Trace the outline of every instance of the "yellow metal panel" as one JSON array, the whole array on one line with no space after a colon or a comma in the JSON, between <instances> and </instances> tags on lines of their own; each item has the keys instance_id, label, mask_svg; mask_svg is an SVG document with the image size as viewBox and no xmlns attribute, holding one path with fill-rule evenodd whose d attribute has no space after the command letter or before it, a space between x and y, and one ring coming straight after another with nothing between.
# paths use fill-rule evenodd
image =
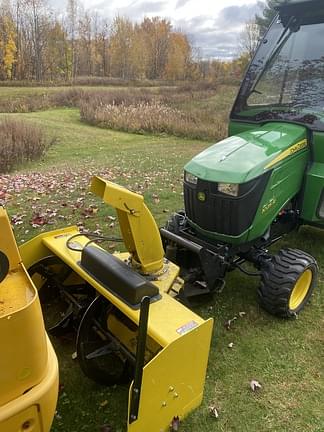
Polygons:
<instances>
[{"instance_id":1,"label":"yellow metal panel","mask_svg":"<svg viewBox=\"0 0 324 432\"><path fill-rule=\"evenodd\" d=\"M92 180L90 189L93 193L102 198L104 202L119 210L130 213L130 212L136 216L139 216L139 214L142 210L144 200L143 196L130 191L123 187L111 182L105 180L101 178L96 176Z\"/></svg>"},{"instance_id":2,"label":"yellow metal panel","mask_svg":"<svg viewBox=\"0 0 324 432\"><path fill-rule=\"evenodd\" d=\"M28 269L35 263L39 261L39 260L52 254L52 253L45 245L43 241L44 238L48 237L49 233L44 233L37 236L23 244L19 248L20 254L23 262L26 268ZM51 235L59 236L61 235L66 238L65 234L74 231L74 233L79 233L78 228L76 227L70 227L51 231Z\"/></svg>"},{"instance_id":3,"label":"yellow metal panel","mask_svg":"<svg viewBox=\"0 0 324 432\"><path fill-rule=\"evenodd\" d=\"M23 432L27 431L36 432L42 432L42 428L40 422L37 406L33 405L24 410L19 412L2 423L0 423L0 432Z\"/></svg>"},{"instance_id":4,"label":"yellow metal panel","mask_svg":"<svg viewBox=\"0 0 324 432\"><path fill-rule=\"evenodd\" d=\"M120 226L125 245L135 261L139 263L143 272L148 273L153 273L158 271L162 268L164 252L160 235L159 230L151 213L144 203L143 196L134 193L113 183L98 177L94 177L92 181L91 190L100 197L108 204L116 208Z\"/></svg>"},{"instance_id":5,"label":"yellow metal panel","mask_svg":"<svg viewBox=\"0 0 324 432\"><path fill-rule=\"evenodd\" d=\"M193 409L199 405L202 399L210 345L213 324L213 320L209 319L195 329L190 331L171 343L153 358L144 368L140 403L138 420L128 425L128 432L160 432L170 431L169 427L173 417L178 416L182 419ZM131 387L129 394L131 396Z\"/></svg>"},{"instance_id":6,"label":"yellow metal panel","mask_svg":"<svg viewBox=\"0 0 324 432\"><path fill-rule=\"evenodd\" d=\"M151 304L148 329L148 333L160 346L165 346L180 336L176 330L186 324L193 321L200 325L204 320L193 312L165 293L160 291L162 299ZM79 266L79 262L81 257L80 253L69 250L66 246L67 239L79 231L72 230L63 234L49 233L43 237L43 241L46 248L63 260L72 269L88 282L101 294L109 300L135 323L138 324L139 320L139 310L135 310L131 308L113 294L106 289ZM172 270L161 275L161 280L152 282L165 290L167 286L171 286L177 274L177 267L172 264L170 264ZM78 242L82 244L87 242L86 237L79 237Z\"/></svg>"},{"instance_id":7,"label":"yellow metal panel","mask_svg":"<svg viewBox=\"0 0 324 432\"><path fill-rule=\"evenodd\" d=\"M42 380L45 372L47 359L47 350L46 337L40 305L36 290L31 284L27 275L23 276L23 268L18 273L13 276L13 282L10 286L13 295L7 298L1 297L4 286L8 286L8 281L12 276L9 274L5 280L0 286L0 299L3 298L10 305L0 319L0 406L5 403L19 396ZM17 299L15 293L16 289L20 296L25 297L23 305L19 300L16 308L13 300ZM17 281L17 286L13 285Z\"/></svg>"},{"instance_id":8,"label":"yellow metal panel","mask_svg":"<svg viewBox=\"0 0 324 432\"><path fill-rule=\"evenodd\" d=\"M18 424L22 425L27 421L33 418L34 411L34 407L37 406L38 416L38 423L36 428L30 430L33 432L49 432L50 430L56 407L58 392L58 364L56 356L52 346L47 337L47 351L48 355L43 379L40 383L33 387L26 393L18 397L4 405L0 406L0 432L24 432L24 429L17 427Z\"/></svg>"}]
</instances>

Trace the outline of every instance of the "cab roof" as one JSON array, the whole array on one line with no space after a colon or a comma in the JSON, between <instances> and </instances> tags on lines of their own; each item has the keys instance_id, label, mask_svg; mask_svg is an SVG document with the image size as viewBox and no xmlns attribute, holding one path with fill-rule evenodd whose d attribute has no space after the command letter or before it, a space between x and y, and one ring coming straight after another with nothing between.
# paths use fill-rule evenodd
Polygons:
<instances>
[{"instance_id":1,"label":"cab roof","mask_svg":"<svg viewBox=\"0 0 324 432\"><path fill-rule=\"evenodd\" d=\"M276 9L280 10L284 8L285 9L287 9L291 7L300 8L306 7L309 8L311 3L313 8L314 7L319 7L323 8L323 0L279 0Z\"/></svg>"},{"instance_id":2,"label":"cab roof","mask_svg":"<svg viewBox=\"0 0 324 432\"><path fill-rule=\"evenodd\" d=\"M287 22L291 16L299 17L305 20L310 19L316 18L319 22L324 22L324 0L279 0L276 9L278 10L280 18L282 19L283 23Z\"/></svg>"}]
</instances>

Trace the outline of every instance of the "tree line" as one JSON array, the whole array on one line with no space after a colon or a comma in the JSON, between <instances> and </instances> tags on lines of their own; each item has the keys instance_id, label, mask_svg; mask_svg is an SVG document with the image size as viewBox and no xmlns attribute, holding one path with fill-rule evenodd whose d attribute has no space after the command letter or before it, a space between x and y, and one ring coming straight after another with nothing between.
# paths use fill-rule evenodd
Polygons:
<instances>
[{"instance_id":1,"label":"tree line","mask_svg":"<svg viewBox=\"0 0 324 432\"><path fill-rule=\"evenodd\" d=\"M197 79L216 80L223 77L240 77L251 56L248 48L236 59L226 62L214 59L207 60L200 57L199 52L195 50L184 32L174 29L169 20L158 17L152 18L145 18L138 24L124 17L117 16L111 22L94 12L84 10L78 0L68 0L66 10L59 13L50 9L44 0L0 0L0 80L56 81L61 80L72 81L79 77L90 76L119 78L127 80L160 79L174 80ZM277 0L267 0L268 4Z\"/></svg>"},{"instance_id":2,"label":"tree line","mask_svg":"<svg viewBox=\"0 0 324 432\"><path fill-rule=\"evenodd\" d=\"M157 18L146 18L140 23L133 23L127 18L117 17L111 22L95 13L83 10L77 0L69 0L67 10L63 13L58 14L48 8L44 0L1 0L0 5L0 79L33 80L37 81L62 79L69 80L79 76L109 76L127 79L158 79L162 78L173 79L183 79L190 71L192 56L192 49L186 35L180 31L175 31L168 20Z\"/></svg>"}]
</instances>

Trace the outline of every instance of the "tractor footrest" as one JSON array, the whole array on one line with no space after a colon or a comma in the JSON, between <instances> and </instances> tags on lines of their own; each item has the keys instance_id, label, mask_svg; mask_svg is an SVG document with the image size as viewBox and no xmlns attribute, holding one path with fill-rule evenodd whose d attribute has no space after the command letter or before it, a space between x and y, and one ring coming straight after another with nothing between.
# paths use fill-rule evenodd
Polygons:
<instances>
[{"instance_id":1,"label":"tractor footrest","mask_svg":"<svg viewBox=\"0 0 324 432\"><path fill-rule=\"evenodd\" d=\"M160 298L159 291L157 287L142 276L131 269L127 264L106 251L94 246L86 246L82 252L80 266L98 282L104 287L122 300L131 307L135 309L139 308L141 301L144 296L148 296L152 299L156 300Z\"/></svg>"}]
</instances>

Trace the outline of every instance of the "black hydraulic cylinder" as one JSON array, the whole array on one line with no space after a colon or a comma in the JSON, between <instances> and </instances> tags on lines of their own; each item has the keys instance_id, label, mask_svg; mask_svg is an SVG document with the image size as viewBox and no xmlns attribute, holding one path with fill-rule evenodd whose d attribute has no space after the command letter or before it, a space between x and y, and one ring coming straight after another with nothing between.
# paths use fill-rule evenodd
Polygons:
<instances>
[{"instance_id":1,"label":"black hydraulic cylinder","mask_svg":"<svg viewBox=\"0 0 324 432\"><path fill-rule=\"evenodd\" d=\"M148 322L150 302L150 297L144 296L141 302L138 335L136 354L135 373L132 389L131 400L130 402L129 421L130 424L138 419L138 415L139 409L141 388L142 384L143 370L145 362L146 343Z\"/></svg>"}]
</instances>

